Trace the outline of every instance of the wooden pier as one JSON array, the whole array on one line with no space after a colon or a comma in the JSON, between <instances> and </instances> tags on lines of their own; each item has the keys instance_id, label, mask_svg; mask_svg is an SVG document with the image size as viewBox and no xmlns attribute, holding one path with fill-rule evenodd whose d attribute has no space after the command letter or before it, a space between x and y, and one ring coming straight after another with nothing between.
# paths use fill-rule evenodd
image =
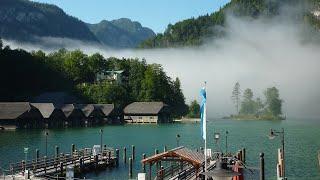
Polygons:
<instances>
[{"instance_id":1,"label":"wooden pier","mask_svg":"<svg viewBox=\"0 0 320 180\"><path fill-rule=\"evenodd\" d=\"M44 157L34 159L27 162L23 161L16 163L10 164L10 175L7 175L8 179L15 177L24 176L25 170L29 170L31 178L44 177L65 177L67 167L72 166L74 170L74 174L79 174L84 173L90 171L102 170L108 167L114 167L118 165L119 154L118 149L116 152L111 148L104 147L102 151L96 154L92 148L86 148L74 151L68 154L60 154L50 158Z\"/></svg>"}]
</instances>

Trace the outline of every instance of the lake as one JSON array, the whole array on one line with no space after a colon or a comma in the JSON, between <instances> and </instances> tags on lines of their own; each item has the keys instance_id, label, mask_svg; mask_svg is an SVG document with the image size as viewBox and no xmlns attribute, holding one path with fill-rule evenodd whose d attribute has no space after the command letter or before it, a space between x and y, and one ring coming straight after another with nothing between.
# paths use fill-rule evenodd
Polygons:
<instances>
[{"instance_id":1,"label":"lake","mask_svg":"<svg viewBox=\"0 0 320 180\"><path fill-rule=\"evenodd\" d=\"M266 172L266 179L276 179L276 171L277 149L281 147L281 139L278 137L270 141L267 136L271 128L278 129L285 128L286 168L286 173L289 179L320 179L320 169L318 165L317 152L320 148L320 120L292 119L288 119L284 121L269 121L253 120L247 121L243 120L239 121L233 120L211 119L207 125L208 147L216 150L218 149L225 150L225 131L229 130L228 141L230 151L235 152L241 148L246 148L246 157L248 166L259 167L259 156L260 152L265 152ZM122 151L123 147L127 147L127 157L131 152L131 145L136 145L136 160L134 163L134 177L141 171L141 166L140 162L143 152L148 155L153 154L156 148L162 151L165 144L169 149L176 147L176 135L180 133L180 145L183 145L191 149L195 149L204 146L200 133L200 124L178 124L146 125L136 125L112 126L85 128L55 129L49 130L48 143L48 153L53 155L56 144L60 147L60 152L70 152L72 142L77 148L84 147L91 147L96 144L100 144L100 136L99 132L100 128L104 128L103 141L108 147L120 148L120 163L119 167L101 172L97 174L93 173L86 175L86 178L95 179L128 179L128 171L127 167L122 160ZM18 131L0 132L0 166L8 168L8 163L24 159L23 147L30 147L29 158L35 156L35 149L40 149L40 154L44 156L45 150L45 141L44 130L16 130ZM222 133L220 143L216 144L213 139L214 132Z\"/></svg>"}]
</instances>

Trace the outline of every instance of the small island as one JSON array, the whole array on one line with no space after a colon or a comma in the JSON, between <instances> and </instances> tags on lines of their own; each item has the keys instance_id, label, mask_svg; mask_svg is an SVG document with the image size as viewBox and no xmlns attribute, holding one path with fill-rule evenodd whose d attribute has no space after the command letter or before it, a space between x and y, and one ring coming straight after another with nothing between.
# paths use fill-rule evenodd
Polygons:
<instances>
[{"instance_id":1,"label":"small island","mask_svg":"<svg viewBox=\"0 0 320 180\"><path fill-rule=\"evenodd\" d=\"M267 88L263 93L265 97L263 101L259 96L255 100L253 92L250 88L246 88L242 95L239 82L237 82L233 89L231 98L235 106L237 114L233 114L227 117L224 117L224 119L245 120L285 120L286 118L282 113L282 105L283 101L280 97L279 90L275 87Z\"/></svg>"}]
</instances>

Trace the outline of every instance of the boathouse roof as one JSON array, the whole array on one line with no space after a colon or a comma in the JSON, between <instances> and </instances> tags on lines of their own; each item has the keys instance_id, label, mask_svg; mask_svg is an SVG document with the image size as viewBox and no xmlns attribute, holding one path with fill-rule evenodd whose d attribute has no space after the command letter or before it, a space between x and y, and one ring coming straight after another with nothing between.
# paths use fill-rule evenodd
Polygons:
<instances>
[{"instance_id":1,"label":"boathouse roof","mask_svg":"<svg viewBox=\"0 0 320 180\"><path fill-rule=\"evenodd\" d=\"M40 112L44 118L49 118L56 108L54 104L52 103L31 103L31 105L37 108Z\"/></svg>"},{"instance_id":2,"label":"boathouse roof","mask_svg":"<svg viewBox=\"0 0 320 180\"><path fill-rule=\"evenodd\" d=\"M126 114L133 114L148 115L152 114L153 115L159 114L165 107L168 107L168 105L167 105L162 102L134 102L125 107L124 112Z\"/></svg>"},{"instance_id":3,"label":"boathouse roof","mask_svg":"<svg viewBox=\"0 0 320 180\"><path fill-rule=\"evenodd\" d=\"M27 102L1 102L0 105L0 119L8 119L6 120L12 119L16 119L20 116L27 112L29 112L32 108L32 106Z\"/></svg>"},{"instance_id":4,"label":"boathouse roof","mask_svg":"<svg viewBox=\"0 0 320 180\"><path fill-rule=\"evenodd\" d=\"M94 104L95 107L100 109L105 116L109 116L112 112L114 109L114 104Z\"/></svg>"},{"instance_id":5,"label":"boathouse roof","mask_svg":"<svg viewBox=\"0 0 320 180\"><path fill-rule=\"evenodd\" d=\"M62 105L61 105L60 109L62 110L66 117L68 117L75 111L77 111L81 113L83 117L84 114L82 110L82 105L76 104L64 104Z\"/></svg>"}]
</instances>

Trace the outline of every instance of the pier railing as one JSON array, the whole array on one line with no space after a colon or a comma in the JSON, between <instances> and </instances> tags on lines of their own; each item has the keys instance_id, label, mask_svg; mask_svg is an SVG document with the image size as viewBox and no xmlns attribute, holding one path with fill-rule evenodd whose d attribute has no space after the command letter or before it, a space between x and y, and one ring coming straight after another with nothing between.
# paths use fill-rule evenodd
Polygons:
<instances>
[{"instance_id":1,"label":"pier railing","mask_svg":"<svg viewBox=\"0 0 320 180\"><path fill-rule=\"evenodd\" d=\"M98 154L94 154L91 148L84 148L86 149L81 149L68 154L61 154L51 157L52 158L42 157L27 161L27 162L23 161L16 163L10 164L10 171L12 175L22 172L25 170L31 170L34 176L42 176L48 174L53 174L58 172L62 173L66 168L67 166L72 165L80 169L87 165L91 165L93 164L97 165L102 164L110 165L110 164L115 162L115 154L113 148L104 148L102 152Z\"/></svg>"}]
</instances>

